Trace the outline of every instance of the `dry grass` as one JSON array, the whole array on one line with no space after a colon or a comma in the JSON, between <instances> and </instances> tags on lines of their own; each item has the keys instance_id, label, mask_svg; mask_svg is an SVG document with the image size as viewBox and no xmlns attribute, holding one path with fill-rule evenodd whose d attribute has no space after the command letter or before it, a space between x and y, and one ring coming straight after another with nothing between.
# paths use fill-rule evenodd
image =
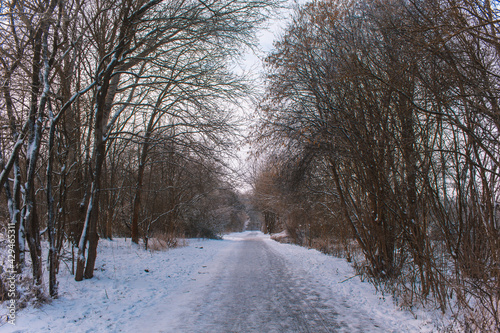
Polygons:
<instances>
[{"instance_id":1,"label":"dry grass","mask_svg":"<svg viewBox=\"0 0 500 333\"><path fill-rule=\"evenodd\" d=\"M187 244L185 238L178 237L177 235L171 234L166 234L160 233L162 234L156 234L152 237L148 239L147 244L147 249L151 251L162 251L173 248L186 246Z\"/></svg>"},{"instance_id":2,"label":"dry grass","mask_svg":"<svg viewBox=\"0 0 500 333\"><path fill-rule=\"evenodd\" d=\"M292 238L291 238L286 230L279 233L272 234L270 237L272 239L278 242L288 244L294 243Z\"/></svg>"}]
</instances>

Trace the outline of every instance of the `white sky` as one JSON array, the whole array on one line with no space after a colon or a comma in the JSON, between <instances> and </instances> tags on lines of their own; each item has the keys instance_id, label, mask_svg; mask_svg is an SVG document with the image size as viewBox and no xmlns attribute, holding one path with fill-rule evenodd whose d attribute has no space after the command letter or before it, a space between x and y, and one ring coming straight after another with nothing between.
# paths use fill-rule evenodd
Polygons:
<instances>
[{"instance_id":1,"label":"white sky","mask_svg":"<svg viewBox=\"0 0 500 333\"><path fill-rule=\"evenodd\" d=\"M288 0L286 7L279 10L275 14L257 34L258 42L258 47L254 50L249 50L244 54L243 59L235 68L237 73L247 73L254 81L257 88L263 88L264 84L264 74L263 61L268 54L273 50L273 42L278 39L283 32L290 21L291 11L291 7L298 3L301 4L308 2L305 0ZM249 176L250 168L247 161L250 151L250 145L242 143L237 153L239 159L231 162L232 167L243 173L239 180L243 183L237 186L242 192L250 190L250 184L245 184L243 178ZM252 121L255 106L248 102L242 102L243 113ZM245 136L249 133L244 133Z\"/></svg>"}]
</instances>

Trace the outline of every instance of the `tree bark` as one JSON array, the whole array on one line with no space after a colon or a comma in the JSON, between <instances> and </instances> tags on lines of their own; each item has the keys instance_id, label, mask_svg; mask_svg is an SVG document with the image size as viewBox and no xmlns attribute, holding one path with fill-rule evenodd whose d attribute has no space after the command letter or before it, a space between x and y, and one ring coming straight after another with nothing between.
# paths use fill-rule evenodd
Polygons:
<instances>
[{"instance_id":1,"label":"tree bark","mask_svg":"<svg viewBox=\"0 0 500 333\"><path fill-rule=\"evenodd\" d=\"M99 213L99 193L102 170L106 152L106 140L108 120L119 83L120 74L112 75L126 47L130 27L126 26L129 21L128 17L123 24L122 31L119 39L119 43L112 54L110 62L98 75L98 81L100 81L97 91L95 106L94 127L94 143L92 179L91 191L83 230L80 239L77 260L77 268L75 274L75 280L80 281L84 278L92 278L96 258L98 241L97 224ZM85 260L85 252L88 241L88 258Z\"/></svg>"},{"instance_id":2,"label":"tree bark","mask_svg":"<svg viewBox=\"0 0 500 333\"><path fill-rule=\"evenodd\" d=\"M12 167L14 180L12 194L7 180L4 184L8 197L11 197L11 201L9 201L9 211L11 223L15 225L15 253L16 271L20 274L24 261L24 249L25 241L24 228L21 223L20 215L21 199L21 178L19 162L19 151L15 149L12 153L13 163ZM2 88L4 96L11 134L14 142L18 142L19 138L19 133L17 128L15 116L14 115L13 104L10 87L11 77L11 72L18 66L16 62L6 72ZM7 66L4 62L4 66L7 70ZM4 166L2 162L2 170Z\"/></svg>"},{"instance_id":3,"label":"tree bark","mask_svg":"<svg viewBox=\"0 0 500 333\"><path fill-rule=\"evenodd\" d=\"M32 268L33 278L36 285L41 285L42 281L41 250L38 215L36 214L35 179L36 163L39 155L42 127L42 117L40 108L38 106L38 96L40 88L40 81L39 79L40 71L41 49L42 39L44 32L41 27L37 32L34 41L34 51L32 69L32 78L31 103L29 119L29 130L30 134L28 146L27 161L27 175L24 198L23 221L26 227L26 236L32 262Z\"/></svg>"}]
</instances>

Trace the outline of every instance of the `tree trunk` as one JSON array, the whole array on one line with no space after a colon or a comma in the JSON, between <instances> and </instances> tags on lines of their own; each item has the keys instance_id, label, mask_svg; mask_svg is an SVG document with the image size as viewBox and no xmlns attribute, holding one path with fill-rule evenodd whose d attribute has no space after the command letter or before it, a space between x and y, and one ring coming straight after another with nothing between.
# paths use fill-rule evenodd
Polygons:
<instances>
[{"instance_id":1,"label":"tree trunk","mask_svg":"<svg viewBox=\"0 0 500 333\"><path fill-rule=\"evenodd\" d=\"M102 78L102 85L98 88L95 109L96 107L94 122L94 144L92 182L91 191L83 229L80 239L77 260L77 268L75 274L75 281L81 281L85 274L85 278L92 278L96 258L98 241L97 224L99 213L99 194L102 169L106 154L107 132L107 125L113 102L118 86L120 75L116 75L112 76L117 60L121 53L118 47L112 61L100 75ZM87 260L85 265L85 253L87 242L89 247Z\"/></svg>"},{"instance_id":2,"label":"tree trunk","mask_svg":"<svg viewBox=\"0 0 500 333\"><path fill-rule=\"evenodd\" d=\"M20 274L24 261L24 249L25 241L24 228L21 223L20 215L21 199L21 178L19 162L19 152L14 149L13 156L13 180L14 178L12 194L10 191L10 187L7 181L4 184L8 197L11 196L11 201L9 201L9 205L10 223L15 225L15 253L16 271ZM2 88L4 96L11 134L14 142L19 141L19 135L14 114L12 97L10 88L11 74L17 64L8 70L4 80L4 84Z\"/></svg>"},{"instance_id":3,"label":"tree trunk","mask_svg":"<svg viewBox=\"0 0 500 333\"><path fill-rule=\"evenodd\" d=\"M149 147L149 142L150 134L154 118L153 114L150 119L145 137L145 141L142 146L142 148L138 170L138 177L135 192L133 207L133 215L131 227L131 238L134 243L138 244L139 239L138 228L138 224L140 209L142 191L144 174L145 168Z\"/></svg>"},{"instance_id":4,"label":"tree trunk","mask_svg":"<svg viewBox=\"0 0 500 333\"><path fill-rule=\"evenodd\" d=\"M37 32L34 41L34 51L32 69L32 79L31 102L29 120L29 130L30 134L28 146L27 161L27 176L24 197L23 222L26 227L26 236L32 262L32 268L33 278L36 285L41 285L42 281L41 250L38 215L36 213L35 184L35 177L36 165L39 153L40 147L42 127L42 110L38 106L38 96L40 88L40 66L43 31L41 27Z\"/></svg>"},{"instance_id":5,"label":"tree trunk","mask_svg":"<svg viewBox=\"0 0 500 333\"><path fill-rule=\"evenodd\" d=\"M47 224L49 244L49 293L52 298L57 298L58 292L57 284L58 257L56 242L55 217L52 179L53 173L53 151L54 147L55 125L52 113L51 115L51 123L49 133L48 149L47 176L47 186L46 190L47 202L47 213L48 217Z\"/></svg>"}]
</instances>

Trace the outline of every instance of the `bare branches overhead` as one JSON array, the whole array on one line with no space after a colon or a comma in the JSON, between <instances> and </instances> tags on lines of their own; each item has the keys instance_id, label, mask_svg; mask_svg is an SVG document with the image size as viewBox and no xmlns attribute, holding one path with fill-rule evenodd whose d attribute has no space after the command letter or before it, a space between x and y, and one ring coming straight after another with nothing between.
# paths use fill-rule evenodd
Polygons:
<instances>
[{"instance_id":1,"label":"bare branches overhead","mask_svg":"<svg viewBox=\"0 0 500 333\"><path fill-rule=\"evenodd\" d=\"M191 0L83 1L76 0L43 2L3 1L0 16L0 45L1 107L8 112L0 114L2 159L0 184L5 191L11 222L16 225L16 244L18 268L23 268L24 242L28 242L35 282L41 293L43 262L40 238L40 228L47 225L50 247L50 296L57 297L56 274L64 242L69 241L77 248L75 279L92 278L99 236L111 237L116 226L132 226L132 237L136 242L141 232L145 238L154 230L139 221L161 221L170 227L157 230L182 232L189 212L178 208L198 194L207 192L203 180L215 187L225 187L223 155L230 150L237 124L233 111L239 98L249 93L245 81L231 72L231 63L239 54L243 45L253 45L255 31L280 1ZM163 204L148 195L154 191L165 194ZM185 168L199 180L190 182ZM141 201L141 197L148 197L153 203ZM110 192L104 188L118 188Z\"/></svg>"}]
</instances>

